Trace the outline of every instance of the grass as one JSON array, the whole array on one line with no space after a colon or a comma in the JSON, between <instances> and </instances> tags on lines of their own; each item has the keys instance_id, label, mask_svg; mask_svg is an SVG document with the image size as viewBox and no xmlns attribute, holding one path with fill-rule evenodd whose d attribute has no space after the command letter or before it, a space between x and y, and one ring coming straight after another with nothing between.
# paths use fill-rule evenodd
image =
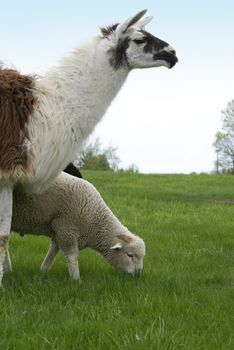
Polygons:
<instances>
[{"instance_id":1,"label":"grass","mask_svg":"<svg viewBox=\"0 0 234 350\"><path fill-rule=\"evenodd\" d=\"M38 270L48 246L48 238L27 237L21 238L16 235L11 238L11 253L14 271L4 276L4 287L0 292L0 349L9 350L45 349L68 350L87 349L91 350L130 349L164 350L184 349L225 350L234 348L234 177L199 175L156 175L120 174L101 172L85 172L84 176L95 185L113 211L129 229L145 239L147 250L143 275L139 278L133 278L115 270L104 262L95 252L86 249L80 254L80 269L82 280L80 285L69 280L66 264L61 254L57 259L51 272L45 275Z\"/></svg>"}]
</instances>

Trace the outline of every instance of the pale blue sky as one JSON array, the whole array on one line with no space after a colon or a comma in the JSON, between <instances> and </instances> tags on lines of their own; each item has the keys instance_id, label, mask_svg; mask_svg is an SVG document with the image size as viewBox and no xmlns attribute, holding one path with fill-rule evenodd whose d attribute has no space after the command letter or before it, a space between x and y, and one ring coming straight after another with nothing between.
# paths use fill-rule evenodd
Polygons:
<instances>
[{"instance_id":1,"label":"pale blue sky","mask_svg":"<svg viewBox=\"0 0 234 350\"><path fill-rule=\"evenodd\" d=\"M99 136L105 145L110 143L117 148L124 167L131 163L136 163L142 172L177 172L208 171L212 170L215 155L212 146L215 133L220 126L220 111L230 99L234 98L234 2L230 0L216 1L143 1L134 0L113 2L105 0L94 1L56 0L47 1L17 0L13 1L1 1L0 42L0 60L12 64L23 72L33 72L42 74L57 62L59 58L90 37L97 34L100 26L121 21L147 7L149 15L153 15L154 19L147 28L154 35L169 42L176 50L180 61L172 70L160 68L132 71L123 89L108 111L104 119L97 128L94 136Z\"/></svg>"}]
</instances>

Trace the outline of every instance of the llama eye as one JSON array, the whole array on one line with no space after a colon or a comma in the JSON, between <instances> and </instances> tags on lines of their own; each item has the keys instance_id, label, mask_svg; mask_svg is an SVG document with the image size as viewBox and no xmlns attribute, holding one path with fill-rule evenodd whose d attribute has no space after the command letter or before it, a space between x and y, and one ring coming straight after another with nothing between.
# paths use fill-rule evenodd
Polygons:
<instances>
[{"instance_id":1,"label":"llama eye","mask_svg":"<svg viewBox=\"0 0 234 350\"><path fill-rule=\"evenodd\" d=\"M133 258L133 254L131 253L127 253L127 255L129 258Z\"/></svg>"},{"instance_id":2,"label":"llama eye","mask_svg":"<svg viewBox=\"0 0 234 350\"><path fill-rule=\"evenodd\" d=\"M132 40L137 44L141 44L146 42L146 38L141 38L143 39L138 39Z\"/></svg>"}]
</instances>

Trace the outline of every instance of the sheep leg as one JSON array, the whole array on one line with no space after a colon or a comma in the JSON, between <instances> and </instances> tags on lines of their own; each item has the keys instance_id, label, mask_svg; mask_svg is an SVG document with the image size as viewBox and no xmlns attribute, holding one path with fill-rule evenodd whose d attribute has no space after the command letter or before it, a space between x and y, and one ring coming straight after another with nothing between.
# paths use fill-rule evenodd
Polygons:
<instances>
[{"instance_id":1,"label":"sheep leg","mask_svg":"<svg viewBox=\"0 0 234 350\"><path fill-rule=\"evenodd\" d=\"M8 245L8 241L10 236L12 213L13 190L12 186L6 185L0 185L0 286L2 285L3 273L4 269L3 267L5 259L9 259ZM10 267L10 264L7 266Z\"/></svg>"},{"instance_id":2,"label":"sheep leg","mask_svg":"<svg viewBox=\"0 0 234 350\"><path fill-rule=\"evenodd\" d=\"M77 229L78 228L69 226L69 227L68 231L66 235L64 233L64 229L69 221L69 216L67 221L65 217L61 217L63 218L58 218L52 222L52 227L55 233L56 239L56 241L59 247L62 251L66 259L68 266L70 278L74 280L79 280L80 282L80 276L78 262L77 257L78 259L78 250L77 233Z\"/></svg>"},{"instance_id":3,"label":"sheep leg","mask_svg":"<svg viewBox=\"0 0 234 350\"><path fill-rule=\"evenodd\" d=\"M68 265L70 278L73 280L77 280L80 281L80 276L78 262L78 250L77 252L67 253L69 252L64 253L66 260Z\"/></svg>"},{"instance_id":4,"label":"sheep leg","mask_svg":"<svg viewBox=\"0 0 234 350\"><path fill-rule=\"evenodd\" d=\"M51 268L52 264L53 264L58 251L59 251L59 248L57 244L54 240L51 240L51 242L50 247L44 260L42 263L41 268L42 271L49 271Z\"/></svg>"},{"instance_id":5,"label":"sheep leg","mask_svg":"<svg viewBox=\"0 0 234 350\"><path fill-rule=\"evenodd\" d=\"M80 276L78 262L78 248L77 241L70 240L72 241L68 243L70 244L67 244L68 242L61 241L60 243L60 247L66 259L68 266L70 278L74 280L80 280Z\"/></svg>"}]
</instances>

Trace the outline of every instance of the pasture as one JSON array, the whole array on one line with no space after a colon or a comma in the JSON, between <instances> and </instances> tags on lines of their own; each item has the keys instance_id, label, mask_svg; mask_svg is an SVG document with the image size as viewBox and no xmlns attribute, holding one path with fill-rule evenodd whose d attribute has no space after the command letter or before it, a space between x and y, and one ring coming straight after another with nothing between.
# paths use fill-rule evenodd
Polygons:
<instances>
[{"instance_id":1,"label":"pasture","mask_svg":"<svg viewBox=\"0 0 234 350\"><path fill-rule=\"evenodd\" d=\"M141 236L145 240L147 252L142 276L136 278L120 273L105 263L103 259L90 249L82 251L79 258L82 283L78 284L69 280L67 267L63 257L60 253L50 273L46 274L40 272L39 267L45 255L49 242L45 237L21 237L14 235L11 239L10 249L14 271L4 276L4 286L0 291L0 324L1 330L0 349L9 350L47 349L62 350L86 349L90 350L121 349L173 350L177 349L194 350L225 350L234 349L234 176L186 175L149 175L88 171L83 173L84 177L95 185L107 203L124 225Z\"/></svg>"}]
</instances>

